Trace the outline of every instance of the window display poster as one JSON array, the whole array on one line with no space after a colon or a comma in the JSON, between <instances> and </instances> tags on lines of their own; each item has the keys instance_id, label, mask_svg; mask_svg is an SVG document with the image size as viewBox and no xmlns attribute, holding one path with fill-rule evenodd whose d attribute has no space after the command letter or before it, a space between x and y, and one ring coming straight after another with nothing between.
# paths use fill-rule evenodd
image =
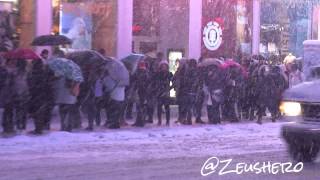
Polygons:
<instances>
[{"instance_id":1,"label":"window display poster","mask_svg":"<svg viewBox=\"0 0 320 180\"><path fill-rule=\"evenodd\" d=\"M203 15L202 22L202 53L203 57L219 57L223 56L227 57L232 58L236 51L237 39L237 14L236 12L237 0L232 0L228 1L218 0L214 1L210 0L203 0L203 4L202 15Z\"/></svg>"},{"instance_id":2,"label":"window display poster","mask_svg":"<svg viewBox=\"0 0 320 180\"><path fill-rule=\"evenodd\" d=\"M60 14L60 34L66 36L72 40L73 42L71 46L71 49L81 50L86 49L91 49L92 43L92 17L90 12L89 12L85 9L86 5L83 3L63 3L62 6Z\"/></svg>"}]
</instances>

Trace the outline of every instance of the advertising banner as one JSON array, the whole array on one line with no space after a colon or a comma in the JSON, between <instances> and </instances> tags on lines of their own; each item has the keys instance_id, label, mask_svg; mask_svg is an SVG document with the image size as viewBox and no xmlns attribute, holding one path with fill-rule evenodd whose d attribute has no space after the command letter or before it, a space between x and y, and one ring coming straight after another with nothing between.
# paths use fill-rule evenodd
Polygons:
<instances>
[{"instance_id":1,"label":"advertising banner","mask_svg":"<svg viewBox=\"0 0 320 180\"><path fill-rule=\"evenodd\" d=\"M86 5L83 3L62 3L62 6L60 14L60 34L64 35L71 39L72 39L73 42L71 46L71 49L78 49L76 50L85 49L91 49L92 45L92 19L91 12L87 10Z\"/></svg>"},{"instance_id":2,"label":"advertising banner","mask_svg":"<svg viewBox=\"0 0 320 180\"><path fill-rule=\"evenodd\" d=\"M236 4L236 0L225 1L221 0L211 1L213 0L203 0L203 13L202 28L203 36L202 49L202 53L204 57L213 57L228 56L232 55L236 46L236 19L237 19L235 11Z\"/></svg>"}]
</instances>

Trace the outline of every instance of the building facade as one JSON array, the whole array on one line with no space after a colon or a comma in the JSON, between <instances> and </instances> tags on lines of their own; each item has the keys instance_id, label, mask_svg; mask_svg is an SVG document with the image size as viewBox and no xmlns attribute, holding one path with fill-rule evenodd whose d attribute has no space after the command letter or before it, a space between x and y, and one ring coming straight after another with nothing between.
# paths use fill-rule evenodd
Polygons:
<instances>
[{"instance_id":1,"label":"building facade","mask_svg":"<svg viewBox=\"0 0 320 180\"><path fill-rule=\"evenodd\" d=\"M32 40L35 36L46 34L63 34L74 40L71 49L98 49L102 48L106 50L107 55L119 58L123 57L133 52L148 54L152 56L157 52L162 52L172 61L183 56L188 58L211 57L238 57L244 54L274 54L279 55L291 53L302 57L302 42L307 39L319 39L320 30L319 19L320 6L317 0L304 1L300 0L179 0L175 1L169 0L8 0L0 2L0 10L3 23L0 28L4 29L2 38L7 37L13 41L12 46L29 47Z\"/></svg>"}]
</instances>

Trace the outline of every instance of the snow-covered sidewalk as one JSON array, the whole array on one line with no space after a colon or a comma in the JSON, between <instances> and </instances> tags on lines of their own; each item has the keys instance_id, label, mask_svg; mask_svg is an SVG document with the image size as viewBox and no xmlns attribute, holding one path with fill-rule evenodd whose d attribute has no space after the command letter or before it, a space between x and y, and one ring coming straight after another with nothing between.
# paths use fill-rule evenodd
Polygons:
<instances>
[{"instance_id":1,"label":"snow-covered sidewalk","mask_svg":"<svg viewBox=\"0 0 320 180\"><path fill-rule=\"evenodd\" d=\"M48 157L71 158L94 158L102 156L113 161L125 161L129 159L152 159L176 157L199 157L215 155L234 155L260 152L277 151L285 149L285 143L281 140L280 133L280 127L285 123L267 123L260 125L250 122L245 123L216 125L190 126L159 127L137 128L129 128L117 130L100 130L91 133L82 131L72 133L56 131L52 131L42 136L35 136L24 134L9 138L0 138L0 160L10 160L44 158Z\"/></svg>"}]
</instances>

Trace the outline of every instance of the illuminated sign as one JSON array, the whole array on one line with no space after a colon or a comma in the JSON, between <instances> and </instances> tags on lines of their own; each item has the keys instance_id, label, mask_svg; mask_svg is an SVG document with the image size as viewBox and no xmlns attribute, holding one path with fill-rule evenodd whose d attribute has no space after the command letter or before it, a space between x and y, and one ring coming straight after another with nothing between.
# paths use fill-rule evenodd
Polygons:
<instances>
[{"instance_id":1,"label":"illuminated sign","mask_svg":"<svg viewBox=\"0 0 320 180\"><path fill-rule=\"evenodd\" d=\"M210 21L204 28L203 35L203 41L206 48L211 51L215 51L216 50L221 46L222 42L222 29L218 22L214 21Z\"/></svg>"}]
</instances>

